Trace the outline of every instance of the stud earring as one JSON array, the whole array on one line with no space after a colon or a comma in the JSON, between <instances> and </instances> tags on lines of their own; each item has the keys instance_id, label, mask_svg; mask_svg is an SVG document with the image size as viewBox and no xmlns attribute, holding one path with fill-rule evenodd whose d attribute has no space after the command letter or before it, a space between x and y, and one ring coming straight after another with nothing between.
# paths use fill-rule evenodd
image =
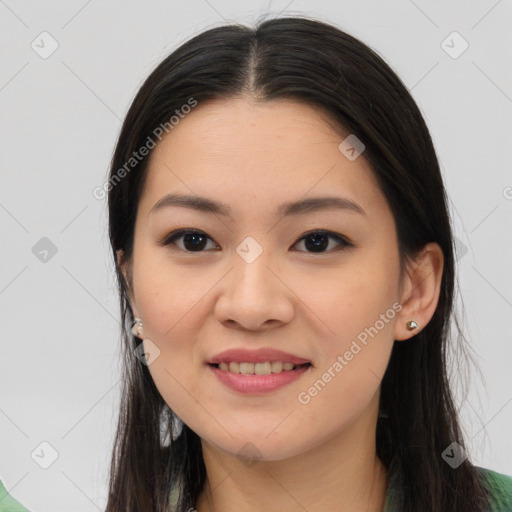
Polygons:
<instances>
[{"instance_id":1,"label":"stud earring","mask_svg":"<svg viewBox=\"0 0 512 512\"><path fill-rule=\"evenodd\" d=\"M133 327L132 325L131 331L135 336L140 337L140 330L143 326L143 324L140 318L135 317Z\"/></svg>"},{"instance_id":2,"label":"stud earring","mask_svg":"<svg viewBox=\"0 0 512 512\"><path fill-rule=\"evenodd\" d=\"M418 324L414 321L413 320L406 323L408 331L409 330L413 330L418 328Z\"/></svg>"}]
</instances>

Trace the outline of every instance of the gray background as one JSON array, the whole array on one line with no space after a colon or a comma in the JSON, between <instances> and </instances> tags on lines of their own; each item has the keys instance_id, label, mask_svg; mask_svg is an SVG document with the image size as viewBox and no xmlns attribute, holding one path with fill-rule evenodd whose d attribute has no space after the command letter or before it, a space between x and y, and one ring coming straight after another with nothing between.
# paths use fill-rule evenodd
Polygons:
<instances>
[{"instance_id":1,"label":"gray background","mask_svg":"<svg viewBox=\"0 0 512 512\"><path fill-rule=\"evenodd\" d=\"M461 408L473 463L512 475L512 379L511 374L512 338L510 323L512 308L512 174L511 170L512 70L512 0L436 2L404 0L383 1L274 1L193 0L189 2L77 0L62 2L0 0L0 48L1 167L0 212L2 247L0 258L1 357L0 362L0 476L9 491L34 512L72 509L76 512L102 510L106 502L107 472L120 389L117 357L119 324L116 291L106 233L106 201L94 198L92 189L103 184L122 119L137 88L158 62L185 40L207 28L233 20L251 23L267 10L271 15L304 13L333 22L373 47L397 72L418 102L433 136L449 195L459 250L459 279L465 307L466 329L486 386L474 368L470 367L468 395ZM53 450L59 455L47 469L40 467L51 463ZM455 380L458 397L464 388ZM459 55L466 40L470 47ZM53 44L59 47L49 56Z\"/></svg>"}]
</instances>

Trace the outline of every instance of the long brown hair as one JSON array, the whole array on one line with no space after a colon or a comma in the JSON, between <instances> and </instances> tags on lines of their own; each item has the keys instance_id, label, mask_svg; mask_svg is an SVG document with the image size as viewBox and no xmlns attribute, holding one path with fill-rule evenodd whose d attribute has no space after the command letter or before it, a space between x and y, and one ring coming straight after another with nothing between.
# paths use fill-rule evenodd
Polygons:
<instances>
[{"instance_id":1,"label":"long brown hair","mask_svg":"<svg viewBox=\"0 0 512 512\"><path fill-rule=\"evenodd\" d=\"M141 86L125 118L111 164L108 189L109 233L119 287L122 321L122 356L123 386L117 432L112 457L107 512L184 512L194 506L207 477L199 437L186 424L178 438L162 444L162 433L169 435L176 427L175 418L155 386L147 367L133 353L141 341L129 332L134 318L129 303L130 278L125 282L115 255L122 248L125 261L131 262L136 212L147 169L148 156L132 161L134 152L154 139L160 125L171 131L169 118L192 98L200 105L204 100L249 95L262 101L283 97L321 108L348 131L354 134L366 145L365 154L391 209L397 228L400 257L402 263L429 242L438 242L444 254L444 267L438 306L430 322L408 343L395 343L381 386L380 415L377 425L377 454L387 468L397 491L397 512L476 512L486 510L487 493L468 458L454 470L440 455L453 442L465 446L447 374L447 344L456 342L460 353L466 352L457 321L459 336L450 335L455 277L454 245L444 186L432 140L420 111L402 81L371 48L336 27L302 16L263 20L253 28L235 24L210 29L190 39L162 61Z\"/></svg>"}]
</instances>

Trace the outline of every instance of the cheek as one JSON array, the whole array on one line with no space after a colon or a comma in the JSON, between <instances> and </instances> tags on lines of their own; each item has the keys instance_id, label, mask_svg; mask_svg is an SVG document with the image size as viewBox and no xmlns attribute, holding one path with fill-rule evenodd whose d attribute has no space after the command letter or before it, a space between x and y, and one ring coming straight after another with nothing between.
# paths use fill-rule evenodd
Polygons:
<instances>
[{"instance_id":1,"label":"cheek","mask_svg":"<svg viewBox=\"0 0 512 512\"><path fill-rule=\"evenodd\" d=\"M378 329L387 335L391 329L390 321L395 315L392 305L398 298L396 293L398 274L394 271L395 263L377 257L359 256L345 265L318 272L312 272L308 275L303 274L294 286L294 291L305 306L300 309L317 325L319 334L324 334L326 339L333 338L333 343L328 344L339 348L344 343L378 322ZM378 321L387 312L384 325Z\"/></svg>"},{"instance_id":2,"label":"cheek","mask_svg":"<svg viewBox=\"0 0 512 512\"><path fill-rule=\"evenodd\" d=\"M391 294L376 294L374 288L361 284L346 288L354 292L350 299L341 294L337 295L337 303L327 302L321 313L321 317L333 332L317 340L319 362L310 380L304 383L298 401L304 409L303 414L310 419L318 417L329 424L334 430L355 420L373 399L379 388L389 360L394 341L393 336L396 312ZM320 431L323 427L320 420L313 419L314 427Z\"/></svg>"},{"instance_id":3,"label":"cheek","mask_svg":"<svg viewBox=\"0 0 512 512\"><path fill-rule=\"evenodd\" d=\"M144 322L144 331L147 337L167 343L172 343L176 331L180 331L190 323L190 318L206 293L215 283L215 276L198 272L194 265L178 265L172 262L165 249L159 248L149 248L140 251L134 267L134 285L139 313Z\"/></svg>"},{"instance_id":4,"label":"cheek","mask_svg":"<svg viewBox=\"0 0 512 512\"><path fill-rule=\"evenodd\" d=\"M315 321L320 334L317 353L319 361L318 372L321 376L320 387L325 382L329 382L330 392L325 393L324 399L329 400L342 395L349 403L352 398L367 394L367 398L372 396L378 386L387 366L394 341L394 327L399 306L396 294L396 280L398 276L395 263L372 254L372 257L362 257L348 269L338 269L329 280L323 280L322 290L311 288L312 283L304 282L302 286L303 297L308 297L304 301L312 311L319 314ZM307 292L308 287L316 292Z\"/></svg>"},{"instance_id":5,"label":"cheek","mask_svg":"<svg viewBox=\"0 0 512 512\"><path fill-rule=\"evenodd\" d=\"M194 417L189 415L195 404L191 397L200 396L201 387L199 367L195 357L194 347L197 336L197 315L199 310L201 294L193 293L195 289L202 290L201 285L188 283L188 287L180 294L181 281L161 273L152 278L148 277L139 287L137 295L141 317L144 321L144 335L158 347L159 353L148 368L155 385L165 402L188 424Z\"/></svg>"},{"instance_id":6,"label":"cheek","mask_svg":"<svg viewBox=\"0 0 512 512\"><path fill-rule=\"evenodd\" d=\"M169 260L160 255L166 251L155 251L151 254L149 250L144 254L140 252L140 266L134 265L134 285L138 310L144 324L144 335L158 347L159 355L148 368L156 386L168 404L184 414L183 409L190 400L190 392L194 397L200 386L199 377L202 361L198 360L198 352L194 351L201 323L204 319L206 303L205 293L218 281L219 277L211 274L206 276L202 273L193 270L193 266L179 266L169 264ZM192 377L191 369L195 370Z\"/></svg>"}]
</instances>

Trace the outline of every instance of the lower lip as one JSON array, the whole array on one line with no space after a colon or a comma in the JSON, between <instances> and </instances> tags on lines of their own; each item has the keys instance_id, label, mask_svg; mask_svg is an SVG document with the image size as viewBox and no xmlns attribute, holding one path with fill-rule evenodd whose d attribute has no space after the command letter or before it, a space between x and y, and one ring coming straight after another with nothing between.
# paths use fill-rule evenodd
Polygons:
<instances>
[{"instance_id":1,"label":"lower lip","mask_svg":"<svg viewBox=\"0 0 512 512\"><path fill-rule=\"evenodd\" d=\"M295 370L285 371L276 374L258 375L247 375L239 374L229 371L220 369L215 366L208 364L209 368L222 383L228 387L238 392L248 394L256 394L274 391L298 379L308 371L311 365L302 366Z\"/></svg>"}]
</instances>

